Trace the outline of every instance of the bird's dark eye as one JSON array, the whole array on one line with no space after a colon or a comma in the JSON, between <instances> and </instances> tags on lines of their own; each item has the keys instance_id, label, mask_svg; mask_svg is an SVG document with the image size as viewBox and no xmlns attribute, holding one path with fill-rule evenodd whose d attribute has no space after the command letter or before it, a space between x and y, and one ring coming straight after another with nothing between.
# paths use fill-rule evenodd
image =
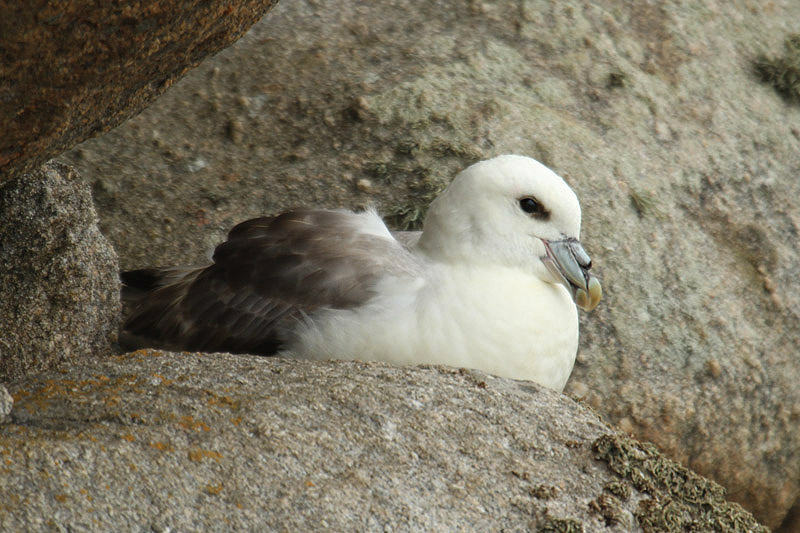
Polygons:
<instances>
[{"instance_id":1,"label":"bird's dark eye","mask_svg":"<svg viewBox=\"0 0 800 533\"><path fill-rule=\"evenodd\" d=\"M520 207L524 212L529 214L536 218L541 218L545 219L549 217L549 213L538 200L532 197L524 197L519 199L519 203Z\"/></svg>"}]
</instances>

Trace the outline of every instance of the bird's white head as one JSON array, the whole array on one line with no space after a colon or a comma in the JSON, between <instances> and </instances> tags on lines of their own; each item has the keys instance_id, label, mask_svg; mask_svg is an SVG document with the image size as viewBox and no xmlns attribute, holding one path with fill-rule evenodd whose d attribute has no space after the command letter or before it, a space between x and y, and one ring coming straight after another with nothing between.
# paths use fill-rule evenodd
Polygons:
<instances>
[{"instance_id":1,"label":"bird's white head","mask_svg":"<svg viewBox=\"0 0 800 533\"><path fill-rule=\"evenodd\" d=\"M585 309L592 309L600 299L600 284L589 272L592 263L580 244L581 209L577 196L561 177L534 159L516 155L503 155L473 165L458 174L451 184L430 206L418 246L431 256L443 261L483 261L522 269L550 283L562 283L570 290L578 305Z\"/></svg>"}]
</instances>

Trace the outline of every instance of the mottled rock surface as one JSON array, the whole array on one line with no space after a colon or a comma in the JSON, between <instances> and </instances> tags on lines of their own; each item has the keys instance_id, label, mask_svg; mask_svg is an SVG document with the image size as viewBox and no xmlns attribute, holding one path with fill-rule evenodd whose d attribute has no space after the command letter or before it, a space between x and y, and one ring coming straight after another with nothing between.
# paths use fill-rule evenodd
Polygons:
<instances>
[{"instance_id":1,"label":"mottled rock surface","mask_svg":"<svg viewBox=\"0 0 800 533\"><path fill-rule=\"evenodd\" d=\"M667 454L726 485L731 498L748 506L767 524L777 529L800 494L800 277L796 276L800 257L800 106L793 105L757 76L753 64L758 57L782 54L786 36L797 31L800 1L757 3L743 0L657 3L601 1L459 2L339 2L332 4L296 0L280 5L236 46L199 68L143 114L105 137L85 144L69 156L92 180L103 223L126 268L161 263L199 261L236 221L293 205L356 206L374 202L396 222L414 223L432 194L468 163L503 152L517 152L537 157L568 179L584 205L584 242L604 283L605 300L593 314L582 314L582 348L569 388L625 430L657 443Z\"/></svg>"},{"instance_id":2,"label":"mottled rock surface","mask_svg":"<svg viewBox=\"0 0 800 533\"><path fill-rule=\"evenodd\" d=\"M3 3L0 27L0 183L35 168L64 150L89 137L112 128L139 111L205 57L232 44L278 0L241 0L234 2L215 0L151 0L140 2L110 2L90 3L79 1L15 0Z\"/></svg>"},{"instance_id":3,"label":"mottled rock surface","mask_svg":"<svg viewBox=\"0 0 800 533\"><path fill-rule=\"evenodd\" d=\"M67 165L52 162L37 171L22 176L0 188L0 380L7 380L31 371L51 368L60 363L77 361L93 355L108 355L116 338L120 308L117 257L109 243L99 231L88 185Z\"/></svg>"},{"instance_id":4,"label":"mottled rock surface","mask_svg":"<svg viewBox=\"0 0 800 533\"><path fill-rule=\"evenodd\" d=\"M8 392L4 385L0 384L0 424L6 422L11 411L13 406L13 399Z\"/></svg>"},{"instance_id":5,"label":"mottled rock surface","mask_svg":"<svg viewBox=\"0 0 800 533\"><path fill-rule=\"evenodd\" d=\"M178 354L146 350L32 377L8 385L15 400L10 422L0 428L0 530L184 531L188 530L317 531L539 531L601 532L656 531L762 531L749 513L723 499L722 488L660 457L654 449L621 437L586 408L564 396L528 383L493 378L476 372L436 368L400 368L371 363L343 362L317 363L221 354Z\"/></svg>"}]
</instances>

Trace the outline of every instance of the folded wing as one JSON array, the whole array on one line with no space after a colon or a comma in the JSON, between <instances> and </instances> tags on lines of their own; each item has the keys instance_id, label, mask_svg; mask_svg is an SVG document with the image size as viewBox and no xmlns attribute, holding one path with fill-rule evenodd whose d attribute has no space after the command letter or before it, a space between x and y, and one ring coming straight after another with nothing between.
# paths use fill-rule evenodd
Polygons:
<instances>
[{"instance_id":1,"label":"folded wing","mask_svg":"<svg viewBox=\"0 0 800 533\"><path fill-rule=\"evenodd\" d=\"M139 270L123 273L123 296L131 311L123 327L121 342L129 349L148 346L191 351L222 351L271 355L290 339L295 327L321 309L346 309L361 305L374 295L376 283L386 274L413 275L418 267L416 257L392 236L374 212L357 213L306 209L242 222L231 230L226 241L216 248L211 265L200 267L177 267Z\"/></svg>"}]
</instances>

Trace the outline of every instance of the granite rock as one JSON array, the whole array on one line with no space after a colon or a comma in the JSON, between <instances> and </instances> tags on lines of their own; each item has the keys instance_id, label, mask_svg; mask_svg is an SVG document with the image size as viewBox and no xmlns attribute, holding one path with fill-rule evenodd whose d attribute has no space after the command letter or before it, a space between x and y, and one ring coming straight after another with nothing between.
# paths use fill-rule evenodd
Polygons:
<instances>
[{"instance_id":1,"label":"granite rock","mask_svg":"<svg viewBox=\"0 0 800 533\"><path fill-rule=\"evenodd\" d=\"M9 419L9 415L13 407L13 399L3 384L0 384L0 424L4 423Z\"/></svg>"},{"instance_id":2,"label":"granite rock","mask_svg":"<svg viewBox=\"0 0 800 533\"><path fill-rule=\"evenodd\" d=\"M112 2L90 3L77 1L15 0L3 3L0 21L0 129L0 183L37 168L46 161L82 140L112 128L139 111L205 57L232 44L278 0L241 0L237 2L194 0L150 0L142 2Z\"/></svg>"},{"instance_id":3,"label":"granite rock","mask_svg":"<svg viewBox=\"0 0 800 533\"><path fill-rule=\"evenodd\" d=\"M641 445L616 433L587 408L562 395L528 383L494 378L477 372L440 368L398 368L374 363L297 361L222 354L169 353L145 350L27 378L8 385L16 401L10 422L0 428L0 530L185 531L189 530L272 531L525 531L614 532L712 530L724 532L767 531L739 506L725 501L721 487L661 457L652 446Z\"/></svg>"},{"instance_id":4,"label":"granite rock","mask_svg":"<svg viewBox=\"0 0 800 533\"><path fill-rule=\"evenodd\" d=\"M117 336L120 308L117 255L99 230L89 188L73 169L62 163L50 162L37 171L22 176L0 187L0 380L6 381L32 371L50 368L62 363L72 363L91 356L108 355Z\"/></svg>"}]
</instances>

